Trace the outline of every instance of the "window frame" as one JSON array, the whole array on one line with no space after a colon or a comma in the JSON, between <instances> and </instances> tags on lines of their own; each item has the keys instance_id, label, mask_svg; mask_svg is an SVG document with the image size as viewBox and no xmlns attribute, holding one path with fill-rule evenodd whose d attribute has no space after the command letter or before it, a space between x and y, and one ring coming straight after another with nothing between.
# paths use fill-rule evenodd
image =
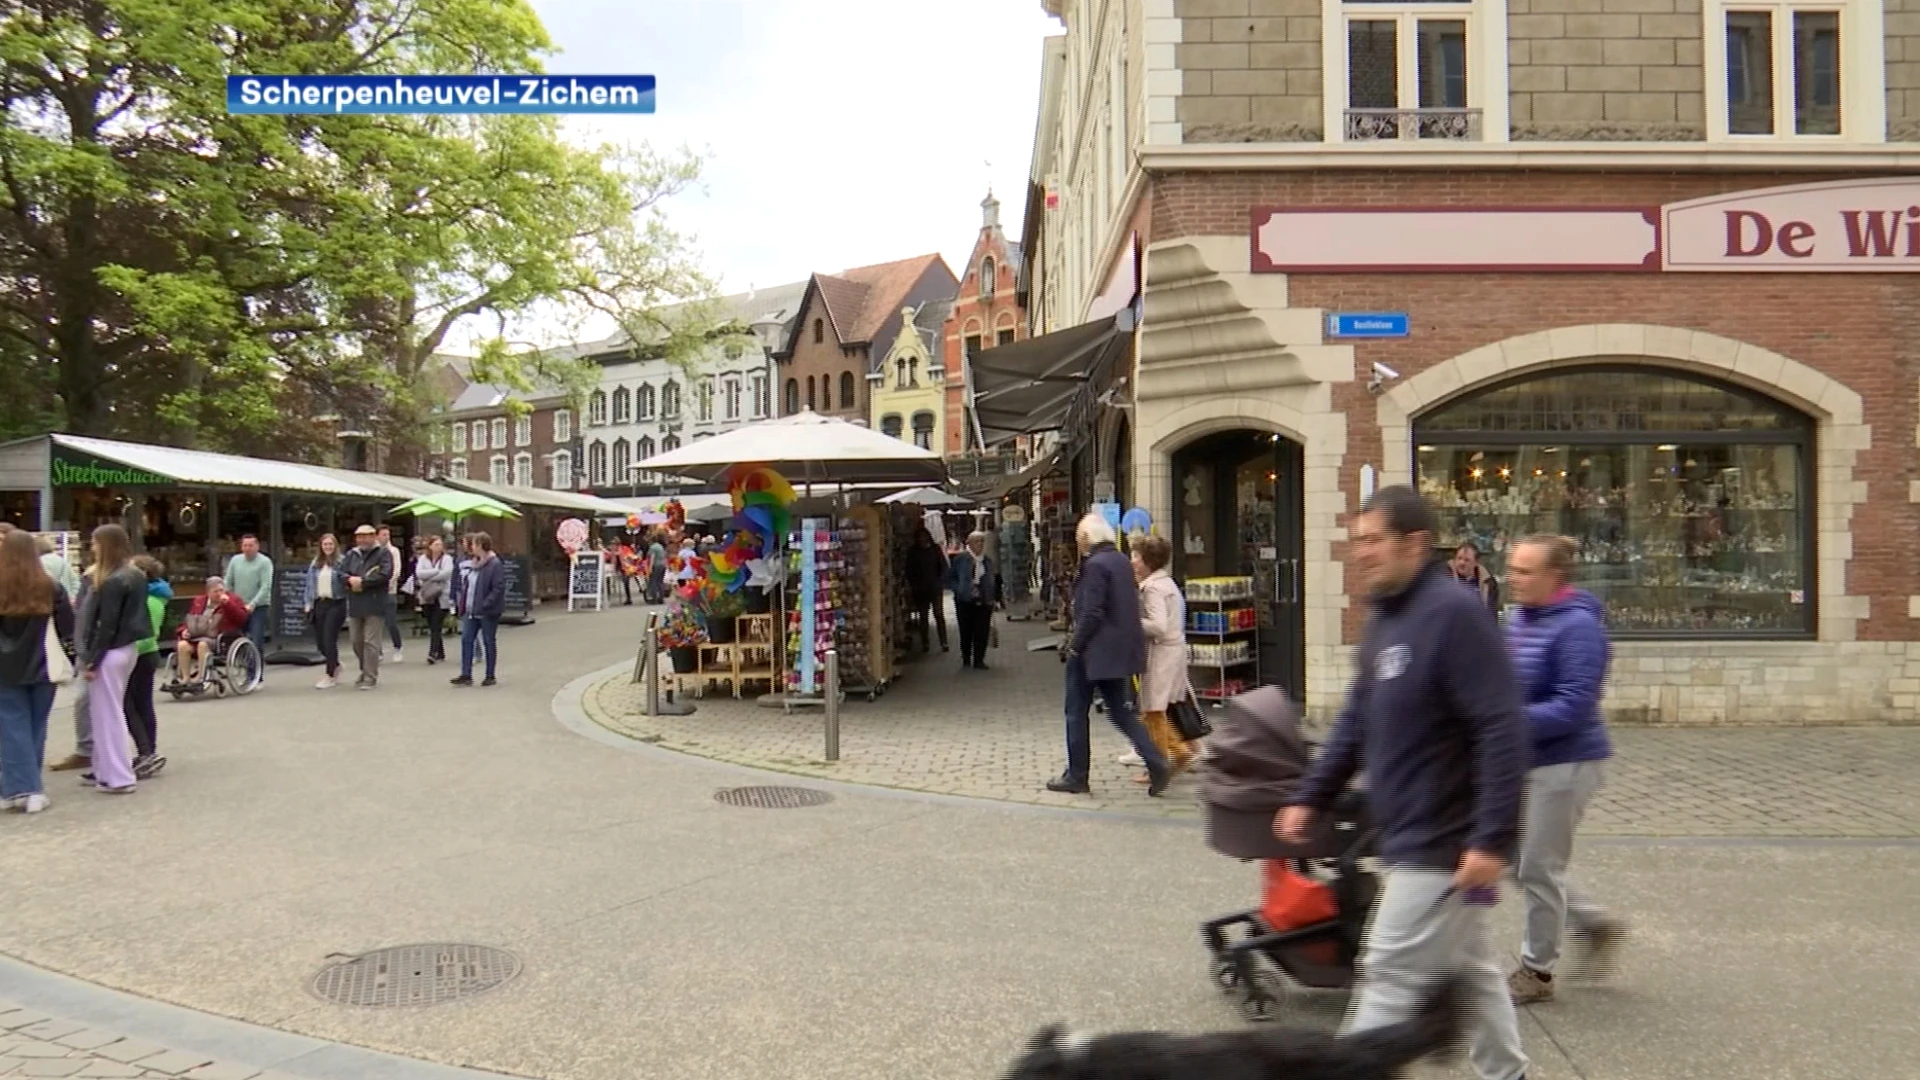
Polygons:
<instances>
[{"instance_id":1,"label":"window frame","mask_svg":"<svg viewBox=\"0 0 1920 1080\"><path fill-rule=\"evenodd\" d=\"M623 425L633 422L633 394L626 386L620 386L613 391L611 397L611 424L616 425Z\"/></svg>"},{"instance_id":2,"label":"window frame","mask_svg":"<svg viewBox=\"0 0 1920 1080\"><path fill-rule=\"evenodd\" d=\"M1609 628L1610 636L1620 640L1801 641L1818 640L1820 556L1818 540L1820 497L1817 455L1818 420L1776 397L1720 378L1681 369L1626 362L1603 362L1536 370L1475 387L1411 418L1409 446L1410 473L1419 484L1421 449L1427 447L1486 447L1517 448L1554 446L1659 447L1668 443L1729 447L1791 446L1798 450L1795 483L1803 620L1799 629L1697 630ZM1766 407L1795 421L1796 426L1771 429L1603 431L1434 430L1425 426L1435 417L1502 390L1559 377L1592 373L1616 373L1674 379L1712 388Z\"/></svg>"},{"instance_id":3,"label":"window frame","mask_svg":"<svg viewBox=\"0 0 1920 1080\"><path fill-rule=\"evenodd\" d=\"M508 420L504 417L495 417L490 424L490 436L493 449L508 449L509 427Z\"/></svg>"},{"instance_id":4,"label":"window frame","mask_svg":"<svg viewBox=\"0 0 1920 1080\"><path fill-rule=\"evenodd\" d=\"M609 466L611 482L616 485L632 483L634 475L630 470L635 461L632 444L623 436L614 440L611 445L609 454L610 462Z\"/></svg>"},{"instance_id":5,"label":"window frame","mask_svg":"<svg viewBox=\"0 0 1920 1080\"><path fill-rule=\"evenodd\" d=\"M554 490L570 490L573 483L573 463L570 451L558 450L553 453L548 463L550 488Z\"/></svg>"},{"instance_id":6,"label":"window frame","mask_svg":"<svg viewBox=\"0 0 1920 1080\"><path fill-rule=\"evenodd\" d=\"M514 455L513 464L513 483L517 486L530 488L535 486L533 470L533 455L525 450Z\"/></svg>"},{"instance_id":7,"label":"window frame","mask_svg":"<svg viewBox=\"0 0 1920 1080\"><path fill-rule=\"evenodd\" d=\"M750 418L761 419L768 417L772 401L770 394L771 384L768 376L763 372L753 376L751 380L752 393Z\"/></svg>"},{"instance_id":8,"label":"window frame","mask_svg":"<svg viewBox=\"0 0 1920 1080\"><path fill-rule=\"evenodd\" d=\"M1508 7L1504 0L1465 0L1425 3L1414 0L1374 3L1349 0L1322 0L1323 143L1402 143L1448 147L1464 142L1503 143L1509 142L1510 114L1508 47ZM1463 19L1467 26L1467 109L1479 111L1478 136L1470 140L1401 137L1397 139L1346 139L1349 88L1348 21L1383 21L1390 17L1409 26L1421 19ZM1398 70L1399 88L1414 87L1413 105L1395 106L1402 111L1418 107L1417 74ZM1396 49L1418 48L1402 30Z\"/></svg>"},{"instance_id":9,"label":"window frame","mask_svg":"<svg viewBox=\"0 0 1920 1080\"><path fill-rule=\"evenodd\" d=\"M607 422L607 413L608 405L607 396L604 391L596 389L590 394L588 409L588 427L595 427L605 426Z\"/></svg>"},{"instance_id":10,"label":"window frame","mask_svg":"<svg viewBox=\"0 0 1920 1080\"><path fill-rule=\"evenodd\" d=\"M553 419L553 442L558 443L565 443L571 441L572 435L572 414L570 409L563 408L554 410Z\"/></svg>"},{"instance_id":11,"label":"window frame","mask_svg":"<svg viewBox=\"0 0 1920 1080\"><path fill-rule=\"evenodd\" d=\"M588 464L588 482L591 487L602 487L606 482L608 455L608 448L604 442L596 440L587 446Z\"/></svg>"},{"instance_id":12,"label":"window frame","mask_svg":"<svg viewBox=\"0 0 1920 1080\"><path fill-rule=\"evenodd\" d=\"M729 422L740 419L742 407L741 397L742 393L741 379L729 376L722 384L722 417Z\"/></svg>"},{"instance_id":13,"label":"window frame","mask_svg":"<svg viewBox=\"0 0 1920 1080\"><path fill-rule=\"evenodd\" d=\"M450 451L455 454L463 454L467 452L468 446L468 426L466 422L455 422L450 425Z\"/></svg>"},{"instance_id":14,"label":"window frame","mask_svg":"<svg viewBox=\"0 0 1920 1080\"><path fill-rule=\"evenodd\" d=\"M1823 0L1802 3L1791 0L1704 0L1702 13L1707 141L1722 143L1757 142L1859 144L1886 143L1886 35L1884 5L1863 0ZM1797 134L1794 127L1797 92L1793 77L1792 15L1796 12L1839 14L1840 130L1837 134ZM1765 12L1771 14L1774 109L1774 132L1761 134L1735 134L1730 131L1726 15L1741 12Z\"/></svg>"},{"instance_id":15,"label":"window frame","mask_svg":"<svg viewBox=\"0 0 1920 1080\"><path fill-rule=\"evenodd\" d=\"M839 377L839 382L840 411L853 410L857 406L859 381L855 377L853 371L843 371Z\"/></svg>"},{"instance_id":16,"label":"window frame","mask_svg":"<svg viewBox=\"0 0 1920 1080\"><path fill-rule=\"evenodd\" d=\"M489 458L488 482L496 486L506 486L511 484L511 468L508 456L504 454L494 453Z\"/></svg>"},{"instance_id":17,"label":"window frame","mask_svg":"<svg viewBox=\"0 0 1920 1080\"><path fill-rule=\"evenodd\" d=\"M448 462L447 471L448 478L452 480L466 480L469 476L468 460L464 457L455 457Z\"/></svg>"},{"instance_id":18,"label":"window frame","mask_svg":"<svg viewBox=\"0 0 1920 1080\"><path fill-rule=\"evenodd\" d=\"M662 420L670 421L677 419L681 416L683 405L683 395L678 380L669 380L662 386L659 396L659 415Z\"/></svg>"},{"instance_id":19,"label":"window frame","mask_svg":"<svg viewBox=\"0 0 1920 1080\"><path fill-rule=\"evenodd\" d=\"M932 450L937 432L938 417L932 410L919 410L912 415L909 427L912 444L922 449ZM924 416L926 423L923 428L919 422ZM923 444L920 439L924 434L926 440Z\"/></svg>"},{"instance_id":20,"label":"window frame","mask_svg":"<svg viewBox=\"0 0 1920 1080\"><path fill-rule=\"evenodd\" d=\"M516 416L514 424L514 446L519 447L526 447L531 445L533 441L533 417L531 413Z\"/></svg>"},{"instance_id":21,"label":"window frame","mask_svg":"<svg viewBox=\"0 0 1920 1080\"><path fill-rule=\"evenodd\" d=\"M642 383L635 392L635 416L638 421L649 421L655 418L658 406L656 389L651 385Z\"/></svg>"}]
</instances>

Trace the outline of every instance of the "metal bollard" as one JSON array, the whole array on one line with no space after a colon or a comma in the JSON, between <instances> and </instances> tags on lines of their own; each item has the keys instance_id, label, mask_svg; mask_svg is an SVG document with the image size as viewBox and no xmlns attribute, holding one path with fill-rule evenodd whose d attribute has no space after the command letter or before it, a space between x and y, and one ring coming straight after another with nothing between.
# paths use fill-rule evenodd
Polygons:
<instances>
[{"instance_id":1,"label":"metal bollard","mask_svg":"<svg viewBox=\"0 0 1920 1080\"><path fill-rule=\"evenodd\" d=\"M837 650L829 649L825 654L825 761L838 762L840 755L840 689Z\"/></svg>"},{"instance_id":2,"label":"metal bollard","mask_svg":"<svg viewBox=\"0 0 1920 1080\"><path fill-rule=\"evenodd\" d=\"M651 716L660 716L660 682L658 670L658 616L649 613L643 635L644 655L644 671L647 714Z\"/></svg>"}]
</instances>

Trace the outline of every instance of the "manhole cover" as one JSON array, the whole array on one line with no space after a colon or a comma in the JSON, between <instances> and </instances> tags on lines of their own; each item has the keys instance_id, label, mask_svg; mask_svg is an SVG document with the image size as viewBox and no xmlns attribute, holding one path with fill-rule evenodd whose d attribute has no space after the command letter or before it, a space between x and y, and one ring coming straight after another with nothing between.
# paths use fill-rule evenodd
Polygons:
<instances>
[{"instance_id":1,"label":"manhole cover","mask_svg":"<svg viewBox=\"0 0 1920 1080\"><path fill-rule=\"evenodd\" d=\"M521 973L521 963L515 955L499 949L476 945L443 943L400 946L376 950L325 968L313 979L312 990L318 997L341 1004L371 1007L425 1006L475 996L494 989Z\"/></svg>"},{"instance_id":2,"label":"manhole cover","mask_svg":"<svg viewBox=\"0 0 1920 1080\"><path fill-rule=\"evenodd\" d=\"M724 789L715 794L716 800L730 806L764 809L802 808L823 805L832 801L832 795L821 790L799 787L758 786Z\"/></svg>"}]
</instances>

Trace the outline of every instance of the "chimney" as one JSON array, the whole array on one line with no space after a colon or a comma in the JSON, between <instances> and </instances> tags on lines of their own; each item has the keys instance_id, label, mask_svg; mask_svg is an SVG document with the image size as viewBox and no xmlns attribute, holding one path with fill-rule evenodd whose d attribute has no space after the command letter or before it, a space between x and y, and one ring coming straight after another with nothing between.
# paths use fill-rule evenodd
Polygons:
<instances>
[{"instance_id":1,"label":"chimney","mask_svg":"<svg viewBox=\"0 0 1920 1080\"><path fill-rule=\"evenodd\" d=\"M1000 229L999 214L1000 203L989 190L987 196L981 205L983 213L983 228L990 230Z\"/></svg>"}]
</instances>

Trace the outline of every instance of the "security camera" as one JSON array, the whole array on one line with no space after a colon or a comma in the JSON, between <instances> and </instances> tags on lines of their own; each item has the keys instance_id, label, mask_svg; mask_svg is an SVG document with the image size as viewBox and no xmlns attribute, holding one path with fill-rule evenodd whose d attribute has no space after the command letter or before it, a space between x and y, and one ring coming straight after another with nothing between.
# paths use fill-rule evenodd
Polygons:
<instances>
[{"instance_id":1,"label":"security camera","mask_svg":"<svg viewBox=\"0 0 1920 1080\"><path fill-rule=\"evenodd\" d=\"M1372 363L1371 367L1375 379L1382 381L1398 379L1400 375L1396 370L1378 361Z\"/></svg>"}]
</instances>

